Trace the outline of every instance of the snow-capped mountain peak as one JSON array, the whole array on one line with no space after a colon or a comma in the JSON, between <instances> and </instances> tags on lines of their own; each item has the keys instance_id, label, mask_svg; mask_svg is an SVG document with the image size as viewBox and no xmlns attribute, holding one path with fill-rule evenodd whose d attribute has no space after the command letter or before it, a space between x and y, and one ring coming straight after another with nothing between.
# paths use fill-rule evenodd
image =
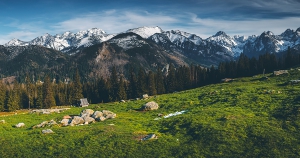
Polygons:
<instances>
[{"instance_id":1,"label":"snow-capped mountain peak","mask_svg":"<svg viewBox=\"0 0 300 158\"><path fill-rule=\"evenodd\" d=\"M154 34L157 33L162 33L163 31L160 27L156 26L157 27L144 27L146 26L142 27L126 30L128 31L125 32L129 33L127 32L132 32L137 34L144 38L148 38Z\"/></svg>"},{"instance_id":2,"label":"snow-capped mountain peak","mask_svg":"<svg viewBox=\"0 0 300 158\"><path fill-rule=\"evenodd\" d=\"M17 46L24 45L25 47L26 44L27 43L18 39L15 39L15 38L11 40L7 43L3 45L6 46Z\"/></svg>"},{"instance_id":3,"label":"snow-capped mountain peak","mask_svg":"<svg viewBox=\"0 0 300 158\"><path fill-rule=\"evenodd\" d=\"M274 36L274 33L270 31L264 31L262 34L262 35L267 36Z\"/></svg>"},{"instance_id":4,"label":"snow-capped mountain peak","mask_svg":"<svg viewBox=\"0 0 300 158\"><path fill-rule=\"evenodd\" d=\"M224 37L228 36L225 32L221 31L218 31L213 37L222 36L226 36Z\"/></svg>"}]
</instances>

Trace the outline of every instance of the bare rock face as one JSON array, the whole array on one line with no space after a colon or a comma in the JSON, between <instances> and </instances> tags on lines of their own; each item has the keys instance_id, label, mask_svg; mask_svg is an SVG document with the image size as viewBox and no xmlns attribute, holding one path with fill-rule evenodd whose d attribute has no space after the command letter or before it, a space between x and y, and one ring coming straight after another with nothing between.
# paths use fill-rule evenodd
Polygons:
<instances>
[{"instance_id":1,"label":"bare rock face","mask_svg":"<svg viewBox=\"0 0 300 158\"><path fill-rule=\"evenodd\" d=\"M78 116L74 116L74 117L71 122L70 125L71 126L72 126L85 123L85 122L83 118Z\"/></svg>"},{"instance_id":2,"label":"bare rock face","mask_svg":"<svg viewBox=\"0 0 300 158\"><path fill-rule=\"evenodd\" d=\"M45 134L49 134L54 133L51 129L46 129L41 131L43 132L41 133Z\"/></svg>"},{"instance_id":3,"label":"bare rock face","mask_svg":"<svg viewBox=\"0 0 300 158\"><path fill-rule=\"evenodd\" d=\"M93 115L94 111L95 110L90 109L86 109L84 110L80 113L80 117L84 117Z\"/></svg>"},{"instance_id":4,"label":"bare rock face","mask_svg":"<svg viewBox=\"0 0 300 158\"><path fill-rule=\"evenodd\" d=\"M19 123L14 126L17 128L25 127L25 123Z\"/></svg>"},{"instance_id":5,"label":"bare rock face","mask_svg":"<svg viewBox=\"0 0 300 158\"><path fill-rule=\"evenodd\" d=\"M153 101L152 101L150 102L149 102L145 104L141 107L141 110L149 111L150 110L157 110L159 107L157 103Z\"/></svg>"}]
</instances>

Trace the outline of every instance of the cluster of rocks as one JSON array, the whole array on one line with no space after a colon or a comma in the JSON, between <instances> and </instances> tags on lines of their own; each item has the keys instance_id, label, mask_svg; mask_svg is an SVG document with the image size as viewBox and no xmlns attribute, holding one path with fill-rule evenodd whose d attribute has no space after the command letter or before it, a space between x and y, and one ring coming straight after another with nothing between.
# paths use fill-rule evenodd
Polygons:
<instances>
[{"instance_id":1,"label":"cluster of rocks","mask_svg":"<svg viewBox=\"0 0 300 158\"><path fill-rule=\"evenodd\" d=\"M63 108L61 109L36 109L31 111L30 113L47 114L56 113L58 113L62 112L69 109L71 108Z\"/></svg>"},{"instance_id":2,"label":"cluster of rocks","mask_svg":"<svg viewBox=\"0 0 300 158\"><path fill-rule=\"evenodd\" d=\"M145 111L156 110L160 107L159 106L156 102L152 101L150 102L149 102L145 104L141 107L141 110Z\"/></svg>"},{"instance_id":3,"label":"cluster of rocks","mask_svg":"<svg viewBox=\"0 0 300 158\"><path fill-rule=\"evenodd\" d=\"M6 123L5 120L0 120L0 124L5 124Z\"/></svg>"},{"instance_id":4,"label":"cluster of rocks","mask_svg":"<svg viewBox=\"0 0 300 158\"><path fill-rule=\"evenodd\" d=\"M82 111L79 116L73 116L73 117L66 115L68 116L64 116L64 118L59 122L63 125L61 126L72 126L86 124L94 123L96 121L103 121L107 119L112 119L116 117L116 114L112 112L107 110L99 111L95 111L91 109L86 109Z\"/></svg>"},{"instance_id":5,"label":"cluster of rocks","mask_svg":"<svg viewBox=\"0 0 300 158\"><path fill-rule=\"evenodd\" d=\"M56 121L52 120L48 121L44 121L41 123L32 127L33 128L40 128L47 127L51 127L55 125L57 125Z\"/></svg>"}]
</instances>

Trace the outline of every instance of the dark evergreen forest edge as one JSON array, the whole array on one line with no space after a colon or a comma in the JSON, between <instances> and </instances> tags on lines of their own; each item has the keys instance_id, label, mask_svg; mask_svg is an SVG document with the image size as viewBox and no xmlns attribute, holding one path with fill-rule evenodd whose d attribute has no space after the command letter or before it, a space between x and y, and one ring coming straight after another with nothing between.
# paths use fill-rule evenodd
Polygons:
<instances>
[{"instance_id":1,"label":"dark evergreen forest edge","mask_svg":"<svg viewBox=\"0 0 300 158\"><path fill-rule=\"evenodd\" d=\"M167 73L163 73L159 66L156 71L147 71L142 67L130 67L127 74L119 74L116 67L112 68L110 77L106 78L96 78L88 81L80 74L84 74L85 69L79 66L72 69L73 77L62 79L55 77L55 74L47 73L43 78L43 82L32 77L28 74L19 78L20 82L6 83L0 83L0 111L15 111L19 109L38 108L50 108L55 106L76 105L79 99L83 97L87 98L90 103L112 102L129 99L139 98L144 94L155 95L176 92L221 82L219 81L224 78L234 78L251 76L262 73L269 73L275 70L290 68L300 64L300 57L299 53L292 53L289 48L286 54L279 57L274 54L267 53L256 58L254 57L250 58L242 53L236 61L221 62L217 67L213 66L206 68L198 65L182 66L175 68L173 64L170 65Z\"/></svg>"}]
</instances>

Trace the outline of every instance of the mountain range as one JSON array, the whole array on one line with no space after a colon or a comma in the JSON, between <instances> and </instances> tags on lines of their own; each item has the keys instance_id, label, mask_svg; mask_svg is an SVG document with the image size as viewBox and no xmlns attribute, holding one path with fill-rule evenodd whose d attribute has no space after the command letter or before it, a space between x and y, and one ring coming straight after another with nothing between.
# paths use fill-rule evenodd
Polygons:
<instances>
[{"instance_id":1,"label":"mountain range","mask_svg":"<svg viewBox=\"0 0 300 158\"><path fill-rule=\"evenodd\" d=\"M54 35L46 34L29 41L22 41L18 39L13 39L7 43L0 47L0 75L6 76L11 75L15 75L21 72L35 71L52 71L56 69L58 74L61 69L68 71L72 68L80 66L89 77L108 75L111 67L115 66L119 67L120 73L124 73L129 66L138 67L142 66L148 70L156 69L158 66L165 68L170 62L176 66L193 64L198 64L203 66L218 65L219 62L224 61L235 60L242 52L250 57L256 57L267 52L272 53L280 54L284 52L289 48L295 51L300 51L300 26L296 31L289 29L279 35L275 35L270 31L265 31L261 35L243 36L236 35L232 37L221 31L208 38L204 39L194 34L178 30L165 31L158 27L142 27L132 29L116 34L109 34L99 28L94 28L76 33L68 32L61 34Z\"/></svg>"}]
</instances>

